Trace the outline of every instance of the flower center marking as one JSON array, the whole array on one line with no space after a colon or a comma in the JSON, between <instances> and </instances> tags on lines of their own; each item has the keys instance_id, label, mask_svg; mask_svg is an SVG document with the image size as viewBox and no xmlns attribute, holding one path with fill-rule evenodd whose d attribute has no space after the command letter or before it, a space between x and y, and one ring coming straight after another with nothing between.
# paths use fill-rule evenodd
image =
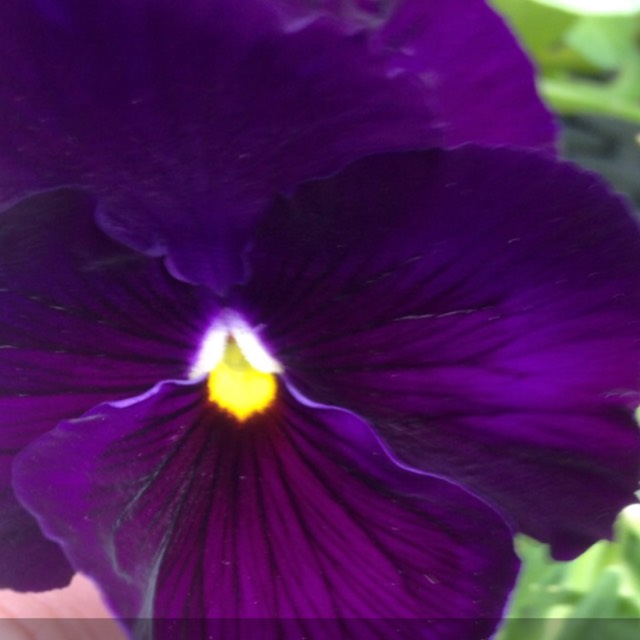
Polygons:
<instances>
[{"instance_id":1,"label":"flower center marking","mask_svg":"<svg viewBox=\"0 0 640 640\"><path fill-rule=\"evenodd\" d=\"M210 400L242 422L255 413L263 411L269 407L275 399L277 388L276 380L274 375L254 368L248 361L239 345L233 338L229 336L221 362L209 373L207 385Z\"/></svg>"},{"instance_id":2,"label":"flower center marking","mask_svg":"<svg viewBox=\"0 0 640 640\"><path fill-rule=\"evenodd\" d=\"M196 361L190 372L190 378L199 378L207 375L208 399L242 423L252 415L265 411L273 404L277 391L277 382L275 374L280 373L283 369L267 352L249 326L236 313L226 310L208 332L204 339Z\"/></svg>"}]
</instances>

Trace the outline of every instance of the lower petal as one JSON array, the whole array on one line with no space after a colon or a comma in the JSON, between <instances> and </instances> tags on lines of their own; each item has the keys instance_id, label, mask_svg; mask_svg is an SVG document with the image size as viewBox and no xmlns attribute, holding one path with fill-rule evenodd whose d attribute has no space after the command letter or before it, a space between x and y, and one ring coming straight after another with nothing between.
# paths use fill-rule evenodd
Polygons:
<instances>
[{"instance_id":1,"label":"lower petal","mask_svg":"<svg viewBox=\"0 0 640 640\"><path fill-rule=\"evenodd\" d=\"M125 618L157 618L155 638L204 637L225 631L225 638L240 638L259 630L264 638L351 638L379 639L391 637L398 627L411 630L411 637L439 639L487 638L501 614L517 568L508 530L492 509L452 483L401 467L391 459L367 424L346 411L312 404L281 385L276 403L263 414L254 415L241 425L206 401L203 388L164 382L155 392L130 405L104 404L81 419L64 423L29 447L17 461L14 480L21 499L37 516L44 530L63 545L76 567L99 581L116 613Z\"/></svg>"}]
</instances>

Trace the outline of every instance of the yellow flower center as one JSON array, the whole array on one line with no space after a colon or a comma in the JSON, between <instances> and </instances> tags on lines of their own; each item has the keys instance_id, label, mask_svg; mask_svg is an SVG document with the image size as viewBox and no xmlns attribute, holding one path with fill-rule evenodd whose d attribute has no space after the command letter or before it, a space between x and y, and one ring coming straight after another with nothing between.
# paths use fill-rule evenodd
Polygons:
<instances>
[{"instance_id":1,"label":"yellow flower center","mask_svg":"<svg viewBox=\"0 0 640 640\"><path fill-rule=\"evenodd\" d=\"M210 400L242 422L254 414L262 412L271 406L276 397L277 387L277 381L273 374L258 370L252 366L245 356L241 348L233 337L228 336L226 342L221 360L209 374L207 386Z\"/></svg>"}]
</instances>

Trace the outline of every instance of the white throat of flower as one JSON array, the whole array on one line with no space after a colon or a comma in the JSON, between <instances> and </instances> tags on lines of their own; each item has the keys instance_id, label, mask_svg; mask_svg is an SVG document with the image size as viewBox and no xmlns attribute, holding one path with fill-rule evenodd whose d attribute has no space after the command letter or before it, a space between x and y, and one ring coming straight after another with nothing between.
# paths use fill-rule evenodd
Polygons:
<instances>
[{"instance_id":1,"label":"white throat of flower","mask_svg":"<svg viewBox=\"0 0 640 640\"><path fill-rule=\"evenodd\" d=\"M273 404L277 393L277 385L276 374L282 373L282 367L267 351L252 328L236 313L226 309L219 316L205 335L195 361L189 373L189 379L200 379L207 375L207 385L210 401L242 423L254 414L263 412Z\"/></svg>"}]
</instances>

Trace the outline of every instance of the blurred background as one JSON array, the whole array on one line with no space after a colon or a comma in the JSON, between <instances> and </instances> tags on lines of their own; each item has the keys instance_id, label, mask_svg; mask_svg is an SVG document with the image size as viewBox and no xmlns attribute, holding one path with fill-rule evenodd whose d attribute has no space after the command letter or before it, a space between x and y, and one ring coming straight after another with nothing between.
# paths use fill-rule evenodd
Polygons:
<instances>
[{"instance_id":1,"label":"blurred background","mask_svg":"<svg viewBox=\"0 0 640 640\"><path fill-rule=\"evenodd\" d=\"M550 108L558 115L562 129L562 154L585 167L598 172L630 199L640 220L640 0L489 0L504 17L538 69L539 92ZM634 505L619 515L614 541L600 541L574 562L554 562L543 544L522 537L516 542L524 567L497 640L640 640L640 505Z\"/></svg>"}]
</instances>

